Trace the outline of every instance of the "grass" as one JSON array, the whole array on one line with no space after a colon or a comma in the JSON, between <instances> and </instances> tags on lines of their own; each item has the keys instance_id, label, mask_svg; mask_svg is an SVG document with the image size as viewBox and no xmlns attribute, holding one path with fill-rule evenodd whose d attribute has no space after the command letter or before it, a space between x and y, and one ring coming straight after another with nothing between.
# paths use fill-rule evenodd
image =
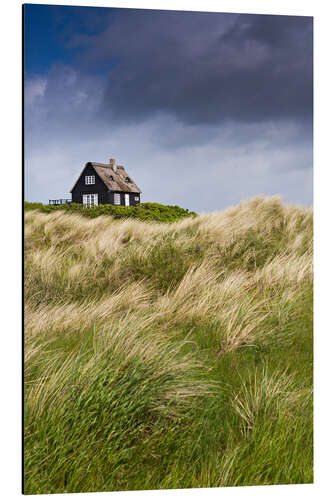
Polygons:
<instances>
[{"instance_id":1,"label":"grass","mask_svg":"<svg viewBox=\"0 0 333 500\"><path fill-rule=\"evenodd\" d=\"M57 205L45 205L37 202L25 202L24 207L25 211L38 210L44 213L53 213L59 210L69 213L77 213L86 217L95 218L102 215L111 216L115 219L131 218L139 220L155 220L161 222L174 222L185 217L195 217L197 214L181 207L169 205L164 205L157 203L141 203L136 206L117 206L109 204L103 204L96 206L89 207L85 206L81 203L73 203Z\"/></svg>"},{"instance_id":2,"label":"grass","mask_svg":"<svg viewBox=\"0 0 333 500\"><path fill-rule=\"evenodd\" d=\"M59 210L47 214L37 210L27 210L25 217L25 488L26 494L276 484L309 483L313 482L312 407L312 210L300 207L284 206L279 199L259 197L222 212L186 218L172 223L126 219L117 220L104 215L92 219Z\"/></svg>"}]
</instances>

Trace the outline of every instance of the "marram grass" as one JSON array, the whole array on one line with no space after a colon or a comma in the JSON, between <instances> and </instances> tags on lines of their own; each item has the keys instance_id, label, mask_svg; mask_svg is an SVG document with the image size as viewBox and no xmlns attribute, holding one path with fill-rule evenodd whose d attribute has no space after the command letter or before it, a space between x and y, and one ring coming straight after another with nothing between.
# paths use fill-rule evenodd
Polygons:
<instances>
[{"instance_id":1,"label":"marram grass","mask_svg":"<svg viewBox=\"0 0 333 500\"><path fill-rule=\"evenodd\" d=\"M313 482L312 413L312 209L283 205L278 198L256 198L223 212L191 217L169 224L101 216L94 219L59 211L46 214L35 210L27 212L25 218L25 494L303 483Z\"/></svg>"}]
</instances>

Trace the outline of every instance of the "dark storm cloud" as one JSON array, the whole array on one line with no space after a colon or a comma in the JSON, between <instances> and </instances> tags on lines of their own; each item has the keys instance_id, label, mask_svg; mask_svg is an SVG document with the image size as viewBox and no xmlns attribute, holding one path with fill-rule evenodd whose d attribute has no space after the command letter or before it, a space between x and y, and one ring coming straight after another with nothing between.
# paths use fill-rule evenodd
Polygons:
<instances>
[{"instance_id":1,"label":"dark storm cloud","mask_svg":"<svg viewBox=\"0 0 333 500\"><path fill-rule=\"evenodd\" d=\"M78 7L59 20L56 34L65 44L63 57L59 57L59 47L53 52L47 49L43 52L48 56L47 71L36 71L26 77L25 150L26 200L47 202L48 198L69 198L68 192L85 162L90 160L103 162L112 156L127 167L143 191L143 200L184 206L198 212L217 210L260 193L268 195L279 193L289 202L310 204L312 198L312 20L308 18L114 9L96 10L93 17L89 9ZM38 69L42 66L38 58L33 66Z\"/></svg>"},{"instance_id":2,"label":"dark storm cloud","mask_svg":"<svg viewBox=\"0 0 333 500\"><path fill-rule=\"evenodd\" d=\"M71 40L71 47L85 47L85 54L81 62L90 67L110 62L110 75L103 102L102 109L106 116L122 122L137 122L159 113L172 115L182 122L192 124L214 124L228 120L254 122L291 119L305 121L312 119L312 18L303 17L206 13L170 12L120 9L113 12L109 28L101 34L94 36L77 36Z\"/></svg>"}]
</instances>

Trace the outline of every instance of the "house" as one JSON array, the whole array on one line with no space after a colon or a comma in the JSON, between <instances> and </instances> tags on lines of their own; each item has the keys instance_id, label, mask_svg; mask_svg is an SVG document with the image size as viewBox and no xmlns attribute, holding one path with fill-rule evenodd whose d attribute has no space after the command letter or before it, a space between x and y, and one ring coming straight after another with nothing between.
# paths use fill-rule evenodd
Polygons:
<instances>
[{"instance_id":1,"label":"house","mask_svg":"<svg viewBox=\"0 0 333 500\"><path fill-rule=\"evenodd\" d=\"M85 166L73 187L71 191L72 195L72 203L82 203L87 206L102 204L109 204L127 206L136 206L140 201L140 189L128 174L123 166L116 165L116 159L110 159L108 164L92 162L88 162Z\"/></svg>"}]
</instances>

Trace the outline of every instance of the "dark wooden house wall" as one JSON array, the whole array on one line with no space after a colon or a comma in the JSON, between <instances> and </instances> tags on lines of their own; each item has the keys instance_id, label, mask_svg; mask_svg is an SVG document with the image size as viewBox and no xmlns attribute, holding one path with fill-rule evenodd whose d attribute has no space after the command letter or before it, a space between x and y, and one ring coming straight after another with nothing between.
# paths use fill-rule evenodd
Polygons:
<instances>
[{"instance_id":1,"label":"dark wooden house wall","mask_svg":"<svg viewBox=\"0 0 333 500\"><path fill-rule=\"evenodd\" d=\"M72 203L83 203L83 194L98 194L98 204L114 204L114 192L108 190L104 183L100 178L95 171L92 166L88 165L84 170L79 178L77 183L72 191ZM140 193L129 193L130 206L136 206L140 201ZM85 185L85 176L94 174L95 178L95 184L89 185ZM121 205L125 205L125 193L117 191L116 192L120 193ZM139 197L139 201L135 201L135 197Z\"/></svg>"},{"instance_id":2,"label":"dark wooden house wall","mask_svg":"<svg viewBox=\"0 0 333 500\"><path fill-rule=\"evenodd\" d=\"M72 192L72 203L83 203L83 194L98 194L98 204L104 204L108 203L108 189L99 177L91 166L87 166L82 173L75 187ZM95 184L89 185L85 185L85 175L95 175Z\"/></svg>"},{"instance_id":3,"label":"dark wooden house wall","mask_svg":"<svg viewBox=\"0 0 333 500\"><path fill-rule=\"evenodd\" d=\"M120 198L121 204L125 206L125 192L115 191L116 192L110 191L109 190L108 196L109 194L109 199L108 203L113 204L114 204L114 195L115 193L119 193L120 194ZM139 202L140 204L140 194L138 193L129 193L129 198L130 206L136 206ZM139 199L137 202L134 197L138 197Z\"/></svg>"}]
</instances>

